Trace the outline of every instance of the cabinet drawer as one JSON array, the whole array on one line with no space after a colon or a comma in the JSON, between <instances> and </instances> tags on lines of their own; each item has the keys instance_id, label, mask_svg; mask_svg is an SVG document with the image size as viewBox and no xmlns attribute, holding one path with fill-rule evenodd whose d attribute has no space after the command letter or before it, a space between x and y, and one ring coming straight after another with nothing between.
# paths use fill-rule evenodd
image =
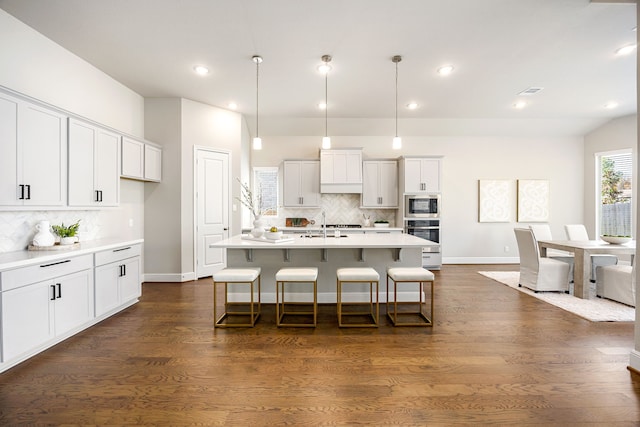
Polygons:
<instances>
[{"instance_id":1,"label":"cabinet drawer","mask_svg":"<svg viewBox=\"0 0 640 427\"><path fill-rule=\"evenodd\" d=\"M125 246L111 250L103 251L95 253L95 265L98 266L118 261L132 257L141 255L141 245L136 244L134 245Z\"/></svg>"},{"instance_id":2,"label":"cabinet drawer","mask_svg":"<svg viewBox=\"0 0 640 427\"><path fill-rule=\"evenodd\" d=\"M91 254L67 258L54 261L40 263L35 265L2 272L0 275L1 291L5 291L17 288L29 284L39 282L80 271L93 268L93 260Z\"/></svg>"}]
</instances>

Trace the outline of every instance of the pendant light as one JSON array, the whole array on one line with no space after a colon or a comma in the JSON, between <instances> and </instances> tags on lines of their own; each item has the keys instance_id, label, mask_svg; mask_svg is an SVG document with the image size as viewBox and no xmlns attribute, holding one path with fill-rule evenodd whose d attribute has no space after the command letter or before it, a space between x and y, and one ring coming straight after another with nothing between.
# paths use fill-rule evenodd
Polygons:
<instances>
[{"instance_id":1,"label":"pendant light","mask_svg":"<svg viewBox=\"0 0 640 427\"><path fill-rule=\"evenodd\" d=\"M322 139L322 149L331 149L331 141L328 135L327 126L328 121L327 117L328 111L328 75L331 68L329 63L332 59L330 55L323 55L321 59L324 63L321 67L321 72L324 72L325 76L325 131L325 135Z\"/></svg>"},{"instance_id":2,"label":"pendant light","mask_svg":"<svg viewBox=\"0 0 640 427\"><path fill-rule=\"evenodd\" d=\"M252 146L254 150L262 150L262 140L259 136L259 66L262 61L262 56L255 55L251 58L256 65L256 135L253 139L253 143Z\"/></svg>"},{"instance_id":3,"label":"pendant light","mask_svg":"<svg viewBox=\"0 0 640 427\"><path fill-rule=\"evenodd\" d=\"M398 134L398 64L402 59L401 55L392 56L392 60L395 64L395 136L393 139L392 148L397 150L402 148L402 141Z\"/></svg>"}]
</instances>

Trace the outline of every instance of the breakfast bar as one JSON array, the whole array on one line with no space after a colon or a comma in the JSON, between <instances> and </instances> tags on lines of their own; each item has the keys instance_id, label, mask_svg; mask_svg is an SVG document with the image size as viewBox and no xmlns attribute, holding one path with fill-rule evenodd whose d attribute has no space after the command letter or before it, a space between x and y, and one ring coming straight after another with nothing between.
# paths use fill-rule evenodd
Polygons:
<instances>
[{"instance_id":1,"label":"breakfast bar","mask_svg":"<svg viewBox=\"0 0 640 427\"><path fill-rule=\"evenodd\" d=\"M237 268L260 267L262 272L262 302L275 303L275 274L279 269L287 267L318 267L318 303L336 303L336 272L338 268L353 267L370 267L375 269L380 276L381 285L379 295L381 301L386 301L385 282L387 267L422 267L422 247L439 244L407 234L382 234L328 235L285 235L279 240L254 239L247 235L239 235L210 245L210 247L227 248L227 266ZM362 290L355 287L352 292L369 295L363 284Z\"/></svg>"}]
</instances>

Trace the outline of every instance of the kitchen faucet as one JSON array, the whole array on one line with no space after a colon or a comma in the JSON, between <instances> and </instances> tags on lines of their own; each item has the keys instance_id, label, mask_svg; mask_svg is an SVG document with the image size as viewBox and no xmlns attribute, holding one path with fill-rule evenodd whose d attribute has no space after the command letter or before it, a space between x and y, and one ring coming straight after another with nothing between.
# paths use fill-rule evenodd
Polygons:
<instances>
[{"instance_id":1,"label":"kitchen faucet","mask_svg":"<svg viewBox=\"0 0 640 427\"><path fill-rule=\"evenodd\" d=\"M325 210L322 210L323 229L323 236L326 240L327 235L326 226L326 214Z\"/></svg>"}]
</instances>

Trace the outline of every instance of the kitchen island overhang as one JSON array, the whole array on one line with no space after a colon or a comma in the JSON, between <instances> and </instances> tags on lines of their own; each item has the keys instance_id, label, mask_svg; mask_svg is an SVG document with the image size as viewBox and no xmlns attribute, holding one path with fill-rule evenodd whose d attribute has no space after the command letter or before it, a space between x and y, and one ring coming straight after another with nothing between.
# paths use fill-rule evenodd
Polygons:
<instances>
[{"instance_id":1,"label":"kitchen island overhang","mask_svg":"<svg viewBox=\"0 0 640 427\"><path fill-rule=\"evenodd\" d=\"M280 268L295 267L318 267L318 303L336 303L336 269L348 267L372 267L380 274L380 286L379 295L381 303L386 301L386 267L422 267L422 247L436 246L439 244L406 234L358 234L345 237L326 236L308 237L301 235L286 235L288 240L276 243L265 241L247 240L241 234L219 242L209 244L211 248L226 248L228 267L238 268L261 267L262 287L261 295L263 303L275 303L275 275ZM350 286L350 292L342 299L357 301L370 293L366 284L359 285ZM409 300L415 297L415 292L408 292L405 297ZM231 297L238 296L238 301L242 301L243 295L238 294Z\"/></svg>"}]
</instances>

